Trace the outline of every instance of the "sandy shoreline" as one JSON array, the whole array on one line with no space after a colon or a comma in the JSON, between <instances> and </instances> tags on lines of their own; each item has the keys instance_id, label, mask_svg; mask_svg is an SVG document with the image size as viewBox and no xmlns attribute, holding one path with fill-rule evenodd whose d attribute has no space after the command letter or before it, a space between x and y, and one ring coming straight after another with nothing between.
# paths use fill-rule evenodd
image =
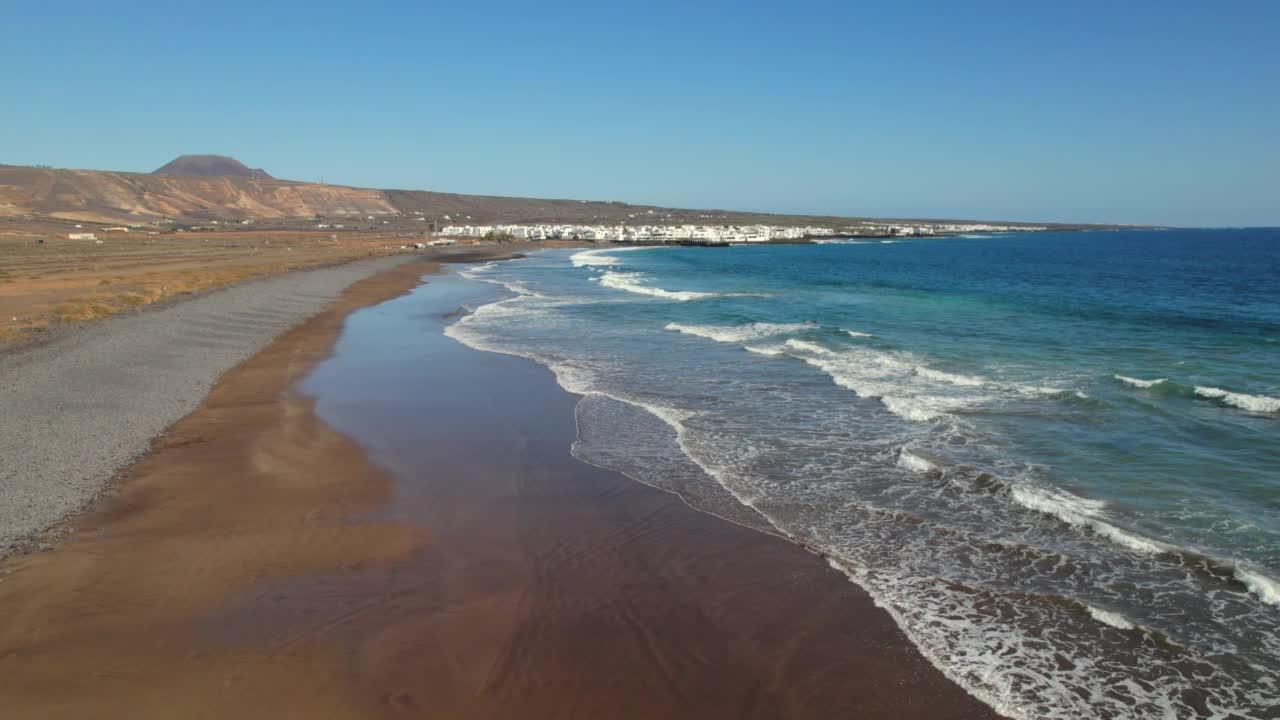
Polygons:
<instances>
[{"instance_id":1,"label":"sandy shoreline","mask_svg":"<svg viewBox=\"0 0 1280 720\"><path fill-rule=\"evenodd\" d=\"M54 551L9 559L1 567L0 612L13 620L0 629L0 703L11 717L885 717L974 718L995 716L932 668L863 592L798 546L695 512L674 497L570 457L574 401L544 369L528 361L470 350L438 334L463 287L442 280L372 309L348 326L334 356L312 374L300 394L289 389L330 353L349 313L411 290L430 266L414 263L357 282L337 301L222 377L196 411L176 423ZM407 321L422 322L428 332L379 336ZM395 338L394 353L370 340Z\"/></svg>"},{"instance_id":2,"label":"sandy shoreline","mask_svg":"<svg viewBox=\"0 0 1280 720\"><path fill-rule=\"evenodd\" d=\"M228 288L150 312L114 317L25 352L0 356L0 467L0 552L85 505L119 468L146 451L152 439L198 405L221 374L265 347L276 335L320 311L352 283L406 261L404 257L391 257L277 276Z\"/></svg>"},{"instance_id":3,"label":"sandy shoreline","mask_svg":"<svg viewBox=\"0 0 1280 720\"><path fill-rule=\"evenodd\" d=\"M0 479L0 558L9 552L40 545L39 532L88 504L116 471L147 451L153 438L196 408L220 375L267 346L280 333L323 310L353 283L416 258L412 255L399 255L283 274L228 287L184 301L102 320L20 352L0 352ZM431 256L468 256L469 249L432 251ZM476 249L481 254L510 254L510 249Z\"/></svg>"}]
</instances>

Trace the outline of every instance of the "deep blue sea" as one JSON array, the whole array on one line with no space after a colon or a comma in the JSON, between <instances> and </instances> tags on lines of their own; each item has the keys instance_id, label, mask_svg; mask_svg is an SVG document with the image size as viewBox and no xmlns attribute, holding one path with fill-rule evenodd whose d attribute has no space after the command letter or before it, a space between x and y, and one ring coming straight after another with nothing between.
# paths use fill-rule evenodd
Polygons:
<instances>
[{"instance_id":1,"label":"deep blue sea","mask_svg":"<svg viewBox=\"0 0 1280 720\"><path fill-rule=\"evenodd\" d=\"M1280 717L1280 230L1053 232L779 246L624 248L543 251L524 259L469 268L464 275L508 287L510 297L472 310L448 332L471 346L530 357L552 368L565 388L581 395L576 456L679 494L697 508L804 543L872 594L935 665L983 700L1013 717Z\"/></svg>"}]
</instances>

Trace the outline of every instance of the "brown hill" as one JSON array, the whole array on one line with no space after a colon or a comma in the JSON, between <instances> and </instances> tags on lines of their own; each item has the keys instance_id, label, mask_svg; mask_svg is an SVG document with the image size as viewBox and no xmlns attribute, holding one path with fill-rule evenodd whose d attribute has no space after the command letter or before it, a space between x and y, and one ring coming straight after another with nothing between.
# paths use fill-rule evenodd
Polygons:
<instances>
[{"instance_id":1,"label":"brown hill","mask_svg":"<svg viewBox=\"0 0 1280 720\"><path fill-rule=\"evenodd\" d=\"M0 217L42 217L101 223L146 222L166 218L182 221L254 219L289 227L302 225L302 218L372 216L416 230L426 226L418 221L432 221L439 225L544 222L608 224L679 223L706 224L755 223L841 227L862 219L852 217L791 215L719 210L677 209L616 202L486 196L410 190L383 190L273 179L232 159L215 156L183 156L152 174L0 165ZM1055 225L1064 228L1091 226Z\"/></svg>"},{"instance_id":2,"label":"brown hill","mask_svg":"<svg viewBox=\"0 0 1280 720\"><path fill-rule=\"evenodd\" d=\"M617 223L622 222L694 222L701 223L761 221L781 222L796 218L788 216L638 206L619 202L503 197L406 190L379 190L238 175L205 175L153 174L0 165L0 216L39 216L91 222L143 222L166 218L185 220L233 219L282 220L317 217L405 215L446 223L545 222ZM811 222L840 222L839 218L804 218Z\"/></svg>"},{"instance_id":3,"label":"brown hill","mask_svg":"<svg viewBox=\"0 0 1280 720\"><path fill-rule=\"evenodd\" d=\"M40 168L0 165L0 216L34 215L93 222L149 221L164 218L194 219L227 218L277 219L348 214L391 214L397 212L381 191L252 177L222 176L188 176Z\"/></svg>"},{"instance_id":4,"label":"brown hill","mask_svg":"<svg viewBox=\"0 0 1280 720\"><path fill-rule=\"evenodd\" d=\"M262 179L271 179L271 176L261 169L250 168L234 158L220 155L182 155L156 170L151 174L187 176L221 176L250 177Z\"/></svg>"}]
</instances>

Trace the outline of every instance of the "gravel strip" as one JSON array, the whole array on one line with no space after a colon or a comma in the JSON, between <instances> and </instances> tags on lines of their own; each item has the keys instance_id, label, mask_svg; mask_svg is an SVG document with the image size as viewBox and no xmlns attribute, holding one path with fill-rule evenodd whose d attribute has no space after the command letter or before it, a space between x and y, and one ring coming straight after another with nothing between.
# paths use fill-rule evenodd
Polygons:
<instances>
[{"instance_id":1,"label":"gravel strip","mask_svg":"<svg viewBox=\"0 0 1280 720\"><path fill-rule=\"evenodd\" d=\"M31 350L0 358L0 555L88 503L121 467L149 449L151 439L196 408L222 373L266 347L275 337L323 309L352 283L412 258L395 256L279 275L226 288L162 308L106 319Z\"/></svg>"}]
</instances>

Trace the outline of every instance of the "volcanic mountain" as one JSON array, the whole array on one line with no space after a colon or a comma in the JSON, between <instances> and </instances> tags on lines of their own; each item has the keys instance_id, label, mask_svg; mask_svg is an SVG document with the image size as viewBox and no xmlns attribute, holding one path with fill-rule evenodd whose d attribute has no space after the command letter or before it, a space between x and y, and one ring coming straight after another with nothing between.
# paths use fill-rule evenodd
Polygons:
<instances>
[{"instance_id":1,"label":"volcanic mountain","mask_svg":"<svg viewBox=\"0 0 1280 720\"><path fill-rule=\"evenodd\" d=\"M164 219L201 222L208 220L314 221L316 217L391 218L446 224L541 223L575 223L609 225L624 223L705 224L750 224L846 226L861 218L776 214L722 210L671 208L611 201L485 196L414 190L361 188L321 183L275 179L262 170L250 168L230 157L213 155L184 155L151 173L86 170L0 164L0 223L7 218L44 218L95 223L148 222ZM1054 225L1061 228L1085 226Z\"/></svg>"},{"instance_id":2,"label":"volcanic mountain","mask_svg":"<svg viewBox=\"0 0 1280 720\"><path fill-rule=\"evenodd\" d=\"M218 176L249 177L261 179L273 179L270 175L261 169L250 168L234 158L220 155L182 155L156 170L151 174L164 175L195 176Z\"/></svg>"}]
</instances>

